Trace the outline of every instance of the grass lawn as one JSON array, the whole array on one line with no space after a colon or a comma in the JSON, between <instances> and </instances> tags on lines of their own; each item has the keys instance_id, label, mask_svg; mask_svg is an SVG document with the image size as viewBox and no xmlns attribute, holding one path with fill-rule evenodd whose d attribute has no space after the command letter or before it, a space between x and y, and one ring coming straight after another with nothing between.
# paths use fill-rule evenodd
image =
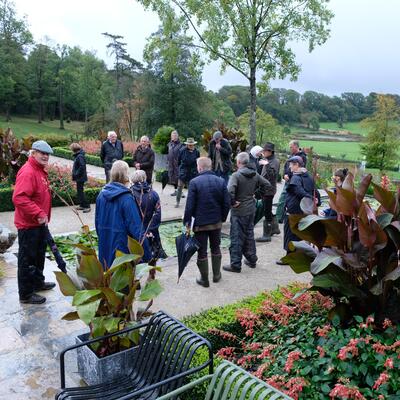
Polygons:
<instances>
[{"instance_id":1,"label":"grass lawn","mask_svg":"<svg viewBox=\"0 0 400 400\"><path fill-rule=\"evenodd\" d=\"M342 158L342 155L345 155L345 160L349 160L356 161L361 159L360 147L360 143L356 142L326 142L307 140L301 140L301 147L313 147L315 152L321 155L330 155L336 158Z\"/></svg>"},{"instance_id":2,"label":"grass lawn","mask_svg":"<svg viewBox=\"0 0 400 400\"><path fill-rule=\"evenodd\" d=\"M320 124L320 128L322 129L337 130L335 131L341 130L345 130L349 131L353 133L360 134L364 136L368 135L368 130L364 127L362 127L360 122L348 122L343 124L343 128L339 128L338 124L335 122L321 122Z\"/></svg>"},{"instance_id":3,"label":"grass lawn","mask_svg":"<svg viewBox=\"0 0 400 400\"><path fill-rule=\"evenodd\" d=\"M11 122L6 122L4 116L0 116L0 128L5 129L10 127L15 135L20 138L31 134L35 136L46 135L68 135L76 133L83 133L84 125L82 122L76 121L69 123L64 122L65 130L59 130L59 120L49 121L48 120L44 121L40 124L37 123L37 119L33 118L17 117L12 117Z\"/></svg>"}]
</instances>

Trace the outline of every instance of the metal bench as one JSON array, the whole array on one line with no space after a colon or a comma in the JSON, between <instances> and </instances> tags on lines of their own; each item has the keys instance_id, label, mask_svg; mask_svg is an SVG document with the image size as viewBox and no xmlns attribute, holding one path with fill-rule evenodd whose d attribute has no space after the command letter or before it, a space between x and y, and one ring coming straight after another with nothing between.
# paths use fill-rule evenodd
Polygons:
<instances>
[{"instance_id":1,"label":"metal bench","mask_svg":"<svg viewBox=\"0 0 400 400\"><path fill-rule=\"evenodd\" d=\"M56 396L56 400L89 399L154 399L179 387L183 384L184 378L205 368L209 367L209 373L213 373L213 357L210 343L177 320L161 311L153 315L149 321L121 331L68 347L60 355L61 390ZM103 340L107 338L146 327L142 335L133 369L120 378L101 384L92 386L65 388L65 354L73 349ZM208 350L208 359L200 365L193 367L192 362L194 356L199 353L199 349Z\"/></svg>"},{"instance_id":2,"label":"metal bench","mask_svg":"<svg viewBox=\"0 0 400 400\"><path fill-rule=\"evenodd\" d=\"M293 400L292 398L284 394L278 390L252 375L243 369L235 365L228 361L223 361L217 368L215 373L204 376L173 391L159 397L158 400L165 400L173 398L186 391L187 391L204 382L210 381L204 400L267 400L271 400L282 399Z\"/></svg>"}]
</instances>

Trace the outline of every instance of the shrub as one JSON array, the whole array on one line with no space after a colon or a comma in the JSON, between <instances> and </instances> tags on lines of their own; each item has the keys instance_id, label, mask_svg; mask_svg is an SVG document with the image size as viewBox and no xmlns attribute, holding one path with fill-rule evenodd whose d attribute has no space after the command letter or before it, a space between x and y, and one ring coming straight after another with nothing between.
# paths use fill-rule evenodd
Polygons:
<instances>
[{"instance_id":1,"label":"shrub","mask_svg":"<svg viewBox=\"0 0 400 400\"><path fill-rule=\"evenodd\" d=\"M244 334L238 335L212 328L209 332L225 340L225 346L217 351L217 355L241 366L263 380L294 398L316 400L329 398L368 399L396 399L400 394L400 363L399 356L400 344L398 328L393 326L390 321L386 320L382 331L375 331L373 317L356 317L357 324L342 330L337 317L330 324L326 318L327 309L332 305L330 299L316 292L308 292L294 298L292 292L282 287L281 292L285 299L276 302L266 298L256 311L246 308L236 310L236 322L244 329Z\"/></svg>"},{"instance_id":2,"label":"shrub","mask_svg":"<svg viewBox=\"0 0 400 400\"><path fill-rule=\"evenodd\" d=\"M66 135L45 134L39 136L33 135L29 135L27 138L31 139L32 141L43 140L47 142L51 147L57 147L68 146L71 142L72 144L71 137Z\"/></svg>"},{"instance_id":3,"label":"shrub","mask_svg":"<svg viewBox=\"0 0 400 400\"><path fill-rule=\"evenodd\" d=\"M153 139L154 150L159 153L164 154L168 154L168 149L167 144L169 143L170 139L170 135L174 128L169 126L161 126L157 131Z\"/></svg>"}]
</instances>

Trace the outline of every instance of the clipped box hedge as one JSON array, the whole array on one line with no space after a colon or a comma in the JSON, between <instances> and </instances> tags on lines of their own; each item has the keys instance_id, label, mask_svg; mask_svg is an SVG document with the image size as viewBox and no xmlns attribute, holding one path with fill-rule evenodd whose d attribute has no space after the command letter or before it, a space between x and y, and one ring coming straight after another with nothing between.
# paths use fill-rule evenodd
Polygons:
<instances>
[{"instance_id":1,"label":"clipped box hedge","mask_svg":"<svg viewBox=\"0 0 400 400\"><path fill-rule=\"evenodd\" d=\"M14 211L14 206L12 202L13 189L10 187L7 188L0 188L0 212ZM90 204L95 203L96 199L102 188L86 188L84 189L86 199ZM52 207L66 206L57 196L52 199ZM75 193L73 200L75 204L79 204ZM67 202L70 200L66 198Z\"/></svg>"},{"instance_id":2,"label":"clipped box hedge","mask_svg":"<svg viewBox=\"0 0 400 400\"><path fill-rule=\"evenodd\" d=\"M55 147L53 148L54 154L55 156L67 159L73 160L73 154L71 150L67 147ZM85 156L87 164L94 165L94 166L103 167L103 164L101 160L100 156L89 154L86 153ZM129 156L124 156L123 160L127 162L129 166L133 166L133 158Z\"/></svg>"}]
</instances>

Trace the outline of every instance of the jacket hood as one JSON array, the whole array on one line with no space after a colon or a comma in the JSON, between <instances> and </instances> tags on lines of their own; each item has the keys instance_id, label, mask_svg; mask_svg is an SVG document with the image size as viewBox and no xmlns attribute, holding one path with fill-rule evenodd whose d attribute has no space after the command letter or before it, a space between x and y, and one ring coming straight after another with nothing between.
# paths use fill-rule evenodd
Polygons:
<instances>
[{"instance_id":1,"label":"jacket hood","mask_svg":"<svg viewBox=\"0 0 400 400\"><path fill-rule=\"evenodd\" d=\"M145 193L149 192L151 189L151 188L147 182L137 182L133 185L132 185L130 189L134 192L141 193L142 191Z\"/></svg>"},{"instance_id":2,"label":"jacket hood","mask_svg":"<svg viewBox=\"0 0 400 400\"><path fill-rule=\"evenodd\" d=\"M73 154L73 157L76 157L80 154L85 155L85 151L82 149L77 152Z\"/></svg>"},{"instance_id":3,"label":"jacket hood","mask_svg":"<svg viewBox=\"0 0 400 400\"><path fill-rule=\"evenodd\" d=\"M251 178L255 176L257 172L255 170L248 167L244 167L237 171L247 178Z\"/></svg>"},{"instance_id":4,"label":"jacket hood","mask_svg":"<svg viewBox=\"0 0 400 400\"><path fill-rule=\"evenodd\" d=\"M107 201L112 201L119 196L126 193L131 193L129 189L120 183L113 182L104 186L102 190L102 192Z\"/></svg>"}]
</instances>

